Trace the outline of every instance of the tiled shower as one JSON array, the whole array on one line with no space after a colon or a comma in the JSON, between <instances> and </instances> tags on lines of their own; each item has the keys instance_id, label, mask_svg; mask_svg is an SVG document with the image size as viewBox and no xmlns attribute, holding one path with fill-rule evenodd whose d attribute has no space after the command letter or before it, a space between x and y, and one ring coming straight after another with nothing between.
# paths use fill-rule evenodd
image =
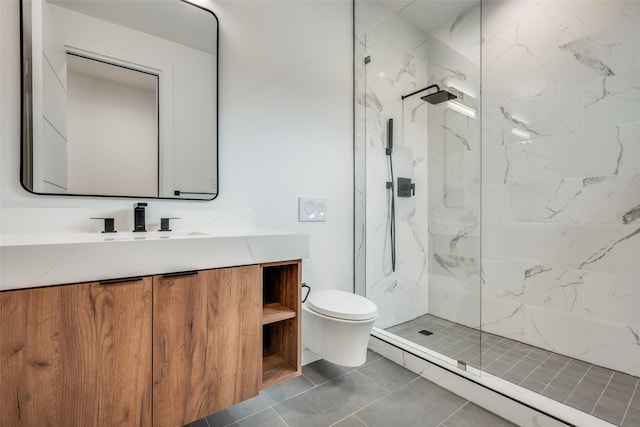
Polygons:
<instances>
[{"instance_id":1,"label":"tiled shower","mask_svg":"<svg viewBox=\"0 0 640 427\"><path fill-rule=\"evenodd\" d=\"M464 362L481 365L481 376L499 356L491 352L491 340L508 340L563 358L610 371L599 397L604 400L607 383L621 380L628 408L607 420L620 426L640 418L640 243L640 15L640 1L401 1L355 0L355 42L356 290L377 302L380 314L376 327L397 333L411 328L411 321L429 316L467 328ZM415 185L415 197L395 197L395 272L390 265L389 157L386 153L388 119L393 119L393 165L395 176L410 178ZM401 100L402 96L435 83L459 96L453 103L430 105L420 99L421 94ZM414 331L411 340L440 351L446 339L424 328ZM578 408L591 413L600 402L593 402ZM607 419L602 410L595 415Z\"/></svg>"}]
</instances>

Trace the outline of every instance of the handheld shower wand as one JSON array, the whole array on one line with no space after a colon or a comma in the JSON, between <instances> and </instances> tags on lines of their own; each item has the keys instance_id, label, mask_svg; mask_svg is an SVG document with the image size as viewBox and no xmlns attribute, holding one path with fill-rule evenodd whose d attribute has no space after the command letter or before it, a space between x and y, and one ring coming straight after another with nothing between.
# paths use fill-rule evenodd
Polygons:
<instances>
[{"instance_id":1,"label":"handheld shower wand","mask_svg":"<svg viewBox=\"0 0 640 427\"><path fill-rule=\"evenodd\" d=\"M393 159L392 157L393 147L393 119L389 118L387 125L387 147L385 152L388 157L389 175L390 180L386 182L386 186L388 193L388 211L387 220L389 233L391 257L391 262L392 272L395 272L396 266L395 229L395 207L394 184Z\"/></svg>"}]
</instances>

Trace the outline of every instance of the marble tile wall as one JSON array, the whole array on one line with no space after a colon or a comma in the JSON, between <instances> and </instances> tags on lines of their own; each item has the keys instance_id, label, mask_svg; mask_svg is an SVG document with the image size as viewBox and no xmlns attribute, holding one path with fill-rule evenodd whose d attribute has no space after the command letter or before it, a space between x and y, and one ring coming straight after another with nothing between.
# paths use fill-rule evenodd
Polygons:
<instances>
[{"instance_id":1,"label":"marble tile wall","mask_svg":"<svg viewBox=\"0 0 640 427\"><path fill-rule=\"evenodd\" d=\"M356 156L356 289L378 304L379 316L376 325L383 328L407 321L426 313L428 305L427 296L427 165L427 114L414 114L415 105L402 105L401 96L420 88L427 79L427 35L397 15L393 2L356 1L356 54ZM387 121L391 117L394 121L394 133L393 169L395 177L411 178L416 186L416 197L396 198L396 270L391 272L391 260L389 230L389 197L386 183L389 179L388 158L385 153L387 142ZM369 57L370 61L365 65L364 57Z\"/></svg>"},{"instance_id":2,"label":"marble tile wall","mask_svg":"<svg viewBox=\"0 0 640 427\"><path fill-rule=\"evenodd\" d=\"M482 11L483 35L482 248L484 281L482 297L482 326L484 330L634 375L640 375L640 188L640 23L640 1L551 1L484 1Z\"/></svg>"},{"instance_id":3,"label":"marble tile wall","mask_svg":"<svg viewBox=\"0 0 640 427\"><path fill-rule=\"evenodd\" d=\"M480 295L481 279L480 246L481 132L479 106L480 82L480 19L478 3L468 2L469 8L463 10L450 22L431 31L429 41L429 81L448 89L459 97L456 101L477 111L475 117L466 116L446 103L429 106L429 144L428 161L429 184L428 192L429 216L429 313L474 328L480 328Z\"/></svg>"}]
</instances>

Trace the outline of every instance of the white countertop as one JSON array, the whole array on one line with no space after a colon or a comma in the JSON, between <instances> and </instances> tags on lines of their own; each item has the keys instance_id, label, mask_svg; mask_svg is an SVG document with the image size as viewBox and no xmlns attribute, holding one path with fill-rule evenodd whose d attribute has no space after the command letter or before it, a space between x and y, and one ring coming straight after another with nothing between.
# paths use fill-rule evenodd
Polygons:
<instances>
[{"instance_id":1,"label":"white countertop","mask_svg":"<svg viewBox=\"0 0 640 427\"><path fill-rule=\"evenodd\" d=\"M18 289L128 277L143 276L176 272L309 258L309 235L300 233L272 230L223 230L219 231L191 231L132 233L25 233L0 235L0 290Z\"/></svg>"}]
</instances>

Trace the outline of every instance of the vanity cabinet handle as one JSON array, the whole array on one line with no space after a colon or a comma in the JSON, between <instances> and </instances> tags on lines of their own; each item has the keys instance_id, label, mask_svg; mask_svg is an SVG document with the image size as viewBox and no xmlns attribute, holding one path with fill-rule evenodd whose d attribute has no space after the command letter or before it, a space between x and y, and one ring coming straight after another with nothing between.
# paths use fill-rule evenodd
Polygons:
<instances>
[{"instance_id":1,"label":"vanity cabinet handle","mask_svg":"<svg viewBox=\"0 0 640 427\"><path fill-rule=\"evenodd\" d=\"M197 269L192 271L186 271L180 272L168 273L163 275L163 278L167 278L183 276L197 275L198 273Z\"/></svg>"},{"instance_id":2,"label":"vanity cabinet handle","mask_svg":"<svg viewBox=\"0 0 640 427\"><path fill-rule=\"evenodd\" d=\"M135 277L130 277L111 279L104 280L100 281L100 285L107 285L123 283L130 282L139 281L143 280L143 277L139 276Z\"/></svg>"}]
</instances>

